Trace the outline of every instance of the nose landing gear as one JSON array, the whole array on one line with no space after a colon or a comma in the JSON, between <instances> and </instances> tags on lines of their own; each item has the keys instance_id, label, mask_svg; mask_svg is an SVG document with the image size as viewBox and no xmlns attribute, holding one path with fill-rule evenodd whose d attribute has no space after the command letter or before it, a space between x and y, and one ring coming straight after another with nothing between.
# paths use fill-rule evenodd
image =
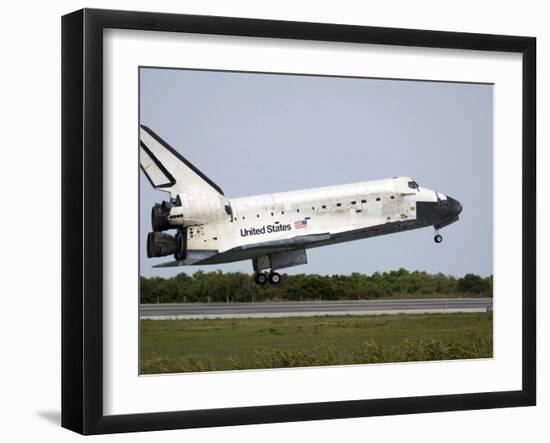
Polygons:
<instances>
[{"instance_id":1,"label":"nose landing gear","mask_svg":"<svg viewBox=\"0 0 550 443\"><path fill-rule=\"evenodd\" d=\"M441 236L437 230L436 231L434 238L435 243L439 243L438 244L442 242L443 241L443 237Z\"/></svg>"},{"instance_id":2,"label":"nose landing gear","mask_svg":"<svg viewBox=\"0 0 550 443\"><path fill-rule=\"evenodd\" d=\"M254 280L256 284L263 285L267 282L270 281L268 282L273 285L277 285L281 282L281 277L279 273L272 271L268 273L260 272L259 272L255 274Z\"/></svg>"}]
</instances>

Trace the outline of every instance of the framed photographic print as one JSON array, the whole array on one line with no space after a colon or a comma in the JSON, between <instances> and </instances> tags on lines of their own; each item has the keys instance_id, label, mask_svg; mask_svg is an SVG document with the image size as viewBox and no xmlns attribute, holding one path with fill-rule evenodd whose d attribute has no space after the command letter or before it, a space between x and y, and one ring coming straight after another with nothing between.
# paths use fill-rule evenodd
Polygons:
<instances>
[{"instance_id":1,"label":"framed photographic print","mask_svg":"<svg viewBox=\"0 0 550 443\"><path fill-rule=\"evenodd\" d=\"M63 173L62 426L84 434L108 433L534 405L536 400L535 281L536 240L535 75L535 38L234 18L84 9L62 17L62 169Z\"/></svg>"}]
</instances>

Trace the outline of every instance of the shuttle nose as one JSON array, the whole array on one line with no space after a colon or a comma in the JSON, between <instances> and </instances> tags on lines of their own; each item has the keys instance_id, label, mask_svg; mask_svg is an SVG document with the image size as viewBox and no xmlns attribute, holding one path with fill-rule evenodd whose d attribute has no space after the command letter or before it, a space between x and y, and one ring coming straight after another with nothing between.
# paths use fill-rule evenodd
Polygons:
<instances>
[{"instance_id":1,"label":"shuttle nose","mask_svg":"<svg viewBox=\"0 0 550 443\"><path fill-rule=\"evenodd\" d=\"M457 216L462 212L463 208L460 202L457 200L448 196L447 195L447 199L449 203L449 211L453 216Z\"/></svg>"},{"instance_id":2,"label":"shuttle nose","mask_svg":"<svg viewBox=\"0 0 550 443\"><path fill-rule=\"evenodd\" d=\"M463 209L462 204L457 200L451 197L441 198L438 196L438 201L417 201L417 222L425 226L432 225L437 229L439 229L449 225L457 221Z\"/></svg>"}]
</instances>

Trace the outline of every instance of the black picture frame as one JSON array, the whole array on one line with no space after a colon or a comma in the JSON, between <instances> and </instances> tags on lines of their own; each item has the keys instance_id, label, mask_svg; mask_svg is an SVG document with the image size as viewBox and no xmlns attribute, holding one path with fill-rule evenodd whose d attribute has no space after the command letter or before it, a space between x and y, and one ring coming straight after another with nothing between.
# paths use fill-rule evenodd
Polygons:
<instances>
[{"instance_id":1,"label":"black picture frame","mask_svg":"<svg viewBox=\"0 0 550 443\"><path fill-rule=\"evenodd\" d=\"M62 20L62 426L83 434L93 434L328 419L536 405L536 68L536 38L526 37L433 31L221 17L157 13L83 9L64 16ZM102 263L103 126L102 122L103 30L109 28L308 40L509 52L522 54L522 146L523 172L522 241L522 390L492 392L298 404L289 404L107 416L103 414Z\"/></svg>"}]
</instances>

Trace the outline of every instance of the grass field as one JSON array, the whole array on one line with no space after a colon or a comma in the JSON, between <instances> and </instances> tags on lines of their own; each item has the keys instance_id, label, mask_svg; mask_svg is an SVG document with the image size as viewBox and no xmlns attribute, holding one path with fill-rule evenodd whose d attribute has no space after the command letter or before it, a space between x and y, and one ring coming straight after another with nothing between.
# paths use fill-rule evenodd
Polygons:
<instances>
[{"instance_id":1,"label":"grass field","mask_svg":"<svg viewBox=\"0 0 550 443\"><path fill-rule=\"evenodd\" d=\"M231 319L169 320L141 320L140 373L145 374L245 369L316 366L391 362L483 358L492 357L492 313L448 313L440 314L361 316L335 316Z\"/></svg>"}]
</instances>

